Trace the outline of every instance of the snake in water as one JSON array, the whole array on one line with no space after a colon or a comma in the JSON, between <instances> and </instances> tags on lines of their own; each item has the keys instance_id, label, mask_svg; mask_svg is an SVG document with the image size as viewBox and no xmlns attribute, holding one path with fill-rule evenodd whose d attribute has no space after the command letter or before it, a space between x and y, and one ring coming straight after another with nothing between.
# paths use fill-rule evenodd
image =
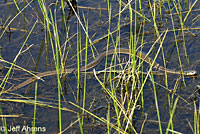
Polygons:
<instances>
[{"instance_id":1,"label":"snake in water","mask_svg":"<svg viewBox=\"0 0 200 134\"><path fill-rule=\"evenodd\" d=\"M153 60L144 53L139 51L136 51L136 56L149 64L153 64L152 67L158 69L156 70L165 71L168 73L177 74L183 74L187 76L193 76L197 74L196 70L189 70L181 72L182 71L176 71L169 69L163 67L158 64L159 63L153 62ZM121 49L111 49L107 51L105 51L99 54L94 61L91 62L85 66L81 67L80 71L83 71L88 70L94 67L100 63L103 58L107 55L110 55L116 53L124 54L133 55L129 49L123 48L119 48ZM8 92L13 91L23 87L33 82L39 78L45 77L48 76L56 75L57 73L57 71L55 70L51 71L47 71L42 73L38 73L36 76L38 77L34 77L30 78L16 86L12 88L7 90ZM71 73L75 71L76 73L77 69L75 68L70 68L63 70L59 70L59 74L66 73Z\"/></svg>"}]
</instances>

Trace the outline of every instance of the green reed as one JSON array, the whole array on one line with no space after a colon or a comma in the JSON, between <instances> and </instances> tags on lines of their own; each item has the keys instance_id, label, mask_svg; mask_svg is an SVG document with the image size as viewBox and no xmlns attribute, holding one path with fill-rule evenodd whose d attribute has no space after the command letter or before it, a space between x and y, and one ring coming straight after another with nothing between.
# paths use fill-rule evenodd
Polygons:
<instances>
[{"instance_id":1,"label":"green reed","mask_svg":"<svg viewBox=\"0 0 200 134\"><path fill-rule=\"evenodd\" d=\"M45 22L46 22L46 27L48 34L49 39L46 40L50 40L50 42L52 49L53 56L56 69L57 73L57 77L58 93L58 109L59 127L59 132L62 132L62 117L61 112L62 114L61 105L61 99L62 89L60 77L63 75L60 76L60 71L64 70L63 58L61 48L57 26L56 13L57 12L56 9L52 12L51 10L49 11L50 15L50 19L48 16L48 12L46 8L45 3L42 1L38 0L38 3L40 3L40 7L43 13ZM51 29L53 29L53 32L51 32ZM53 36L54 38L54 39L52 38ZM55 7L57 7L56 5Z\"/></svg>"},{"instance_id":2,"label":"green reed","mask_svg":"<svg viewBox=\"0 0 200 134\"><path fill-rule=\"evenodd\" d=\"M59 38L57 30L56 18L54 18L52 13L50 9L50 16L51 18L48 17L48 12L46 8L45 3L42 1L38 0L38 3L40 3L40 7L43 12L45 23L46 21L47 30L52 49L54 61L57 73L58 92L58 107L59 115L58 113L59 117L59 129L60 133L62 131L61 114L61 93L62 89L60 79L59 70L60 72L59 61L59 52L58 52L60 49ZM51 28L53 28L53 33L51 32ZM55 39L54 41L52 37L55 37ZM62 61L61 59L61 63L62 65ZM54 13L56 12L55 10Z\"/></svg>"},{"instance_id":3,"label":"green reed","mask_svg":"<svg viewBox=\"0 0 200 134\"><path fill-rule=\"evenodd\" d=\"M38 87L37 89L38 82L36 82L35 85L35 99L34 106L34 110L33 123L32 122L33 127L36 127L36 118L37 104L37 91ZM35 134L35 131L33 131L33 134Z\"/></svg>"},{"instance_id":4,"label":"green reed","mask_svg":"<svg viewBox=\"0 0 200 134\"><path fill-rule=\"evenodd\" d=\"M194 102L194 124L193 133L195 134L199 134L200 132L200 111L199 113L200 109L200 108L196 102ZM199 107L199 108L198 109L198 107Z\"/></svg>"},{"instance_id":5,"label":"green reed","mask_svg":"<svg viewBox=\"0 0 200 134\"><path fill-rule=\"evenodd\" d=\"M79 53L81 49L81 35L80 24L78 21L77 26L77 71L78 69L77 74L78 72L77 77L77 89L78 87L77 92L77 94L76 101L79 106L81 105L80 102L80 94L81 96L80 85L81 80L80 77L80 70L81 68L80 63L82 62L81 59L82 59ZM77 112L77 116L79 123L79 127L82 134L83 132L83 121L82 123L81 118L80 114L81 116L81 111L79 110L78 114Z\"/></svg>"},{"instance_id":6,"label":"green reed","mask_svg":"<svg viewBox=\"0 0 200 134\"><path fill-rule=\"evenodd\" d=\"M108 53L109 48L110 34L111 19L111 15L112 11L111 8L112 8L110 4L109 0L107 0L108 14L109 19L108 22L108 32L107 36L108 34L107 39L107 45L106 50ZM107 133L110 134L110 126L111 128L110 123L110 118L111 120L110 113L110 104L108 104L107 119L107 124L106 122L107 126ZM107 74L106 70L107 66L108 62L107 64L108 57L106 55L105 66L104 81L103 81L105 84L106 80L106 72ZM109 73L109 79L111 79L111 73ZM111 84L111 81L110 82Z\"/></svg>"}]
</instances>

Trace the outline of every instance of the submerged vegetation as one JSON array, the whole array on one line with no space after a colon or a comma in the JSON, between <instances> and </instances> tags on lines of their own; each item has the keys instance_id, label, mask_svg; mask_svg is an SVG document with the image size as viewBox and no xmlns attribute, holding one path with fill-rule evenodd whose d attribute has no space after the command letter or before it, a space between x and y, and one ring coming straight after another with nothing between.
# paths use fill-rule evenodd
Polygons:
<instances>
[{"instance_id":1,"label":"submerged vegetation","mask_svg":"<svg viewBox=\"0 0 200 134\"><path fill-rule=\"evenodd\" d=\"M0 107L2 132L16 132L21 133L24 127L23 132L32 133L46 132L51 133L106 133L110 134L115 133L191 133L198 134L200 129L199 124L199 95L198 76L187 77L186 72L198 73L199 58L198 60L200 48L198 44L199 40L199 27L200 21L198 0L180 1L171 0L145 1L138 0L92 1L58 0L47 1L43 0L6 0L0 2L0 7L3 7L1 18L1 31L0 38L2 50L2 54L0 60L3 67L2 71ZM120 49L124 51L126 47L126 52L122 53Z\"/></svg>"}]
</instances>

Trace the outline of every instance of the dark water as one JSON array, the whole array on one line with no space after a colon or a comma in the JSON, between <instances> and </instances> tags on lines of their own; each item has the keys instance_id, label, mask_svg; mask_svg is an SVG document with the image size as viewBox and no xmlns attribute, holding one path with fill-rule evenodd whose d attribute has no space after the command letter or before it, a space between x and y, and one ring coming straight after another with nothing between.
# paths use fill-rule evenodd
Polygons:
<instances>
[{"instance_id":1,"label":"dark water","mask_svg":"<svg viewBox=\"0 0 200 134\"><path fill-rule=\"evenodd\" d=\"M35 22L38 21L25 46L24 51L16 60L16 64L30 71L42 72L56 69L53 59L52 50L49 40L45 40L46 37L42 13L36 0L34 1L18 16L14 19L0 40L2 49L2 58L10 62L13 61L27 37ZM172 74L168 76L168 88L173 89L178 82L176 96L158 85L156 87L163 132L165 132L167 127L170 115L169 114L168 95L174 97L173 102L180 95L173 120L174 130L184 133L191 133L192 131L189 125L194 126L194 101L198 104L199 98L199 94L196 89L200 79L185 78L185 87L183 80L177 81L178 76ZM58 109L57 83L56 76L44 78L45 82L38 81L38 100L44 102L45 105L37 107L36 122L36 126L49 133L54 133L58 132ZM185 23L185 27L191 28L189 31L185 30L185 43L182 41L178 42L178 46L180 53L181 62L184 70L191 69L197 70L198 74L200 71L199 61L200 53L200 46L199 29L200 21L195 17L199 15L198 8L200 4L198 1ZM102 8L101 10L97 9L78 8L81 17L81 21L84 22L83 13L88 21L89 33L89 37L94 41L106 35L108 31L108 15L107 6L107 2L103 1L78 1L78 5L84 7L89 7ZM108 97L102 87L92 73L87 75L86 109L103 118L106 118L108 104L111 103L111 116L115 117L114 109L112 100ZM145 114L147 114L147 120L145 123L143 133L159 133L158 121L154 98L153 87L149 79L144 88L144 108L135 111L133 123L138 133L145 118ZM169 30L163 44L164 55L167 62L167 68L180 70L180 65L177 53L177 48L174 39L171 22L170 15L166 13L168 6L166 2L162 7L163 14L160 16L158 12L157 20L160 32L168 28ZM34 110L34 106L31 104L1 101L1 107L2 115L23 115L18 118L6 118L7 127L16 127L18 124L21 128L24 126L32 126ZM77 75L73 73L68 75L62 80L63 86L62 107L78 112L77 108L68 103L68 101L76 103L77 83ZM148 3L145 1L142 3L143 9L142 13L152 22L145 21L144 47L143 51L147 52L151 47L154 41L157 39L150 10L147 6ZM18 12L16 7L13 1L4 0L0 2L0 22L2 26L1 35L4 31L3 26L6 26L15 17ZM80 133L79 126L77 119L77 114L64 110L62 112L62 130L66 129L64 133ZM1 94L1 99L12 98L22 100L34 100L34 83L9 94ZM84 124L84 129L85 133L106 133L106 124L86 114ZM120 45L124 48L128 48L130 32L129 17L129 12L127 8L121 15L121 24L126 25L120 29ZM76 49L77 35L67 43L65 55L68 52L66 64L67 68L76 67ZM59 1L56 16L59 36L61 45L65 43L67 34L64 25L62 13ZM70 10L66 4L65 12L66 22L69 29L69 38L77 33L77 19L74 15L70 13ZM22 71L13 71L7 84L5 90L24 81L24 80L14 78L20 78L31 77ZM105 50L107 42L106 38L94 44L99 53ZM112 16L115 16L119 10L119 5L117 1L111 1L112 7ZM118 16L112 17L111 24L111 32L117 29ZM50 1L46 1L46 6L53 11L55 8L55 0ZM176 29L180 28L179 16L173 14ZM155 81L165 86L164 77L155 76ZM81 29L82 48L84 47L86 35ZM27 3L27 1L18 1L18 5L21 10ZM161 52L156 61L163 66L163 60ZM94 69L99 70L104 69L104 61ZM176 32L178 40L183 40L182 32ZM84 86L84 75L81 75L81 81L80 86L82 90ZM112 43L116 41L116 34L115 32L109 42ZM157 44L151 55L153 58L159 45ZM138 16L137 32L139 29L139 23L143 19ZM138 41L141 45L142 36L138 36ZM187 5L182 3L183 9L187 10ZM103 82L103 74L98 76ZM115 118L110 121L116 125ZM3 72L4 76L7 72L6 69ZM89 48L89 55L91 58L91 52ZM130 4L134 7L134 1ZM187 52L187 57L185 54L185 47ZM90 58L87 60L91 61L94 59ZM3 126L3 120L0 125ZM111 43L111 47L115 46ZM174 8L173 13L176 13ZM70 128L70 124L73 124Z\"/></svg>"}]
</instances>

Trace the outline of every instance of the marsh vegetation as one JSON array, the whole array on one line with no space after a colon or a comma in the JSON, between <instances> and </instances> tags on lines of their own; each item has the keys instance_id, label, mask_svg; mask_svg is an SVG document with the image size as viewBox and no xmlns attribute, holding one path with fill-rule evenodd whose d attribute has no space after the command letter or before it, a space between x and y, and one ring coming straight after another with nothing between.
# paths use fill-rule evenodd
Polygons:
<instances>
[{"instance_id":1,"label":"marsh vegetation","mask_svg":"<svg viewBox=\"0 0 200 134\"><path fill-rule=\"evenodd\" d=\"M106 133L110 134L117 133L122 133L126 134L130 133L199 133L199 78L200 36L200 10L199 8L200 4L198 0L187 0L183 1L177 0L150 0L146 1L118 0L111 1L107 0L94 1L55 0L5 0L0 2L0 24L1 67L2 65L1 78L0 109L1 115L1 133L17 132L38 133L42 132L49 133ZM187 73L192 71L197 73L197 75L188 77Z\"/></svg>"}]
</instances>

